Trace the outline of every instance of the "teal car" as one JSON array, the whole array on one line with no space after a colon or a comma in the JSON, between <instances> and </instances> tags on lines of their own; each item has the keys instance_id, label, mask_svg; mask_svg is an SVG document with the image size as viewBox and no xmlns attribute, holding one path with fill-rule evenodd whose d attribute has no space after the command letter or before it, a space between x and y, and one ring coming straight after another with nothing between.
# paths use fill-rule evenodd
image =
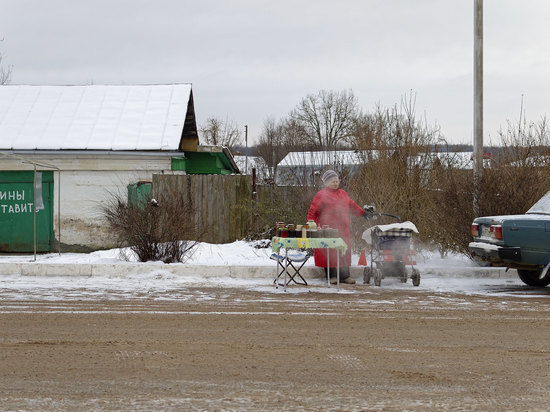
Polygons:
<instances>
[{"instance_id":1,"label":"teal car","mask_svg":"<svg viewBox=\"0 0 550 412\"><path fill-rule=\"evenodd\" d=\"M498 266L516 269L521 280L529 286L544 287L550 283L550 192L548 192L523 215L512 215L481 217L474 219L471 229L474 241L469 244L468 248L473 258L478 262Z\"/></svg>"}]
</instances>

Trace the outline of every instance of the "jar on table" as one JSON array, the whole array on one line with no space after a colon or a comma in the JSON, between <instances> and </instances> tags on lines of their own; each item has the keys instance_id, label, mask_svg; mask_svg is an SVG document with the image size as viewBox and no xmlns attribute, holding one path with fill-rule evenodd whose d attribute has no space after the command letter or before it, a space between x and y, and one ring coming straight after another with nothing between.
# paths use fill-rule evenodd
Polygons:
<instances>
[{"instance_id":1,"label":"jar on table","mask_svg":"<svg viewBox=\"0 0 550 412\"><path fill-rule=\"evenodd\" d=\"M277 222L276 225L276 231L275 236L277 237L281 237L281 227L282 229L285 225L285 223L283 222Z\"/></svg>"},{"instance_id":2,"label":"jar on table","mask_svg":"<svg viewBox=\"0 0 550 412\"><path fill-rule=\"evenodd\" d=\"M295 225L293 224L289 224L286 226L288 230L288 237L298 237L296 236Z\"/></svg>"}]
</instances>

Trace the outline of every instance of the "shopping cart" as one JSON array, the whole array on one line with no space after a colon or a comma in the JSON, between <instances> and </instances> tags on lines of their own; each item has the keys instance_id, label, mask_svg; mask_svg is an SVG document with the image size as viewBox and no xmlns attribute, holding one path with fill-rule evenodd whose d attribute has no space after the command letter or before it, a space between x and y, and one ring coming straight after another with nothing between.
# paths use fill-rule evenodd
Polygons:
<instances>
[{"instance_id":1,"label":"shopping cart","mask_svg":"<svg viewBox=\"0 0 550 412\"><path fill-rule=\"evenodd\" d=\"M397 277L405 284L410 277L414 286L419 286L421 277L418 269L416 268L415 253L412 242L413 233L418 233L416 226L410 221L402 222L399 216L383 213L371 211L366 211L365 217L369 220L373 220L379 216L387 216L395 219L399 222L385 225L375 225L364 231L362 237L370 247L370 261L364 269L363 276L363 283L369 284L372 277L376 286L380 286L383 278L388 277Z\"/></svg>"}]
</instances>

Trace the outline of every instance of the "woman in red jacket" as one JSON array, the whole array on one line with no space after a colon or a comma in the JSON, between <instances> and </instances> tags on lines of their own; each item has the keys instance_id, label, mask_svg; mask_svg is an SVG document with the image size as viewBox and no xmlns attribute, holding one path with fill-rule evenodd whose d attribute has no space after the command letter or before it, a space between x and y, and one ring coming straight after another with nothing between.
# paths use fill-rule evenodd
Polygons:
<instances>
[{"instance_id":1,"label":"woman in red jacket","mask_svg":"<svg viewBox=\"0 0 550 412\"><path fill-rule=\"evenodd\" d=\"M327 225L332 228L338 229L339 235L346 243L348 247L343 257L340 257L340 279L343 283L354 284L355 280L350 277L349 267L351 263L350 226L350 214L360 216L364 215L365 211L353 201L344 190L339 189L339 178L337 173L332 170L327 170L321 178L325 186L325 188L317 193L314 197L308 212L307 220L314 220L318 226ZM316 266L325 267L325 274L329 269L327 269L327 249L316 249L314 256ZM330 256L330 273L331 283L336 283L336 279L337 249L329 249Z\"/></svg>"}]
</instances>

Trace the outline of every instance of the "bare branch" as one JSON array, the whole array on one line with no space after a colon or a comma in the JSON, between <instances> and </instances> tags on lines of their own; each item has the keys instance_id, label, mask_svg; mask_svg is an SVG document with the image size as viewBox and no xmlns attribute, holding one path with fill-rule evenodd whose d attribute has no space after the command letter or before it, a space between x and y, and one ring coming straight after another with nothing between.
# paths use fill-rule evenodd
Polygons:
<instances>
[{"instance_id":1,"label":"bare branch","mask_svg":"<svg viewBox=\"0 0 550 412\"><path fill-rule=\"evenodd\" d=\"M212 145L220 145L232 149L236 146L242 143L242 133L238 126L229 119L224 120L213 117L206 118L206 120L204 125L198 129L202 140L206 143Z\"/></svg>"},{"instance_id":2,"label":"bare branch","mask_svg":"<svg viewBox=\"0 0 550 412\"><path fill-rule=\"evenodd\" d=\"M4 85L9 83L11 79L12 69L12 67L9 67L5 68L1 65L3 57L1 53L0 54L0 85Z\"/></svg>"},{"instance_id":3,"label":"bare branch","mask_svg":"<svg viewBox=\"0 0 550 412\"><path fill-rule=\"evenodd\" d=\"M351 90L339 92L321 90L318 94L305 96L289 115L289 119L302 129L304 133L301 145L312 145L319 148L332 148L347 141L351 136L355 128L355 121L359 113L358 104L356 98Z\"/></svg>"}]
</instances>

